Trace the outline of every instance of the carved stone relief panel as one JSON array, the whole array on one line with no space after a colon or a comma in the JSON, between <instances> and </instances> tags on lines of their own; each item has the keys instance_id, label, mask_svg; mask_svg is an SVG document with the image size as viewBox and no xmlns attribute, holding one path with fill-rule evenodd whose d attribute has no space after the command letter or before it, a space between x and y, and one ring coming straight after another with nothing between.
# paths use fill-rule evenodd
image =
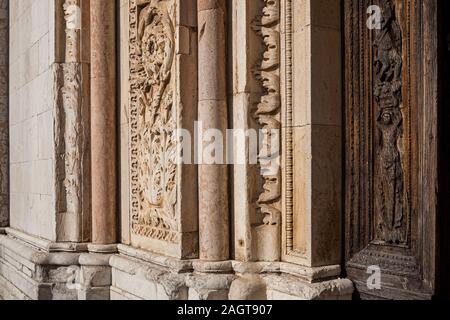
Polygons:
<instances>
[{"instance_id":1,"label":"carved stone relief panel","mask_svg":"<svg viewBox=\"0 0 450 320\"><path fill-rule=\"evenodd\" d=\"M79 0L66 0L59 3L62 7L64 15L64 25L60 26L66 31L62 46L65 52L65 58L63 63L54 64L53 70L54 88L54 123L56 162L56 199L55 203L57 215L57 241L88 242L90 235L90 169L89 136L90 121L89 110L89 83L88 64L81 62L81 34L89 31L81 27L81 12L85 1Z\"/></svg>"},{"instance_id":2,"label":"carved stone relief panel","mask_svg":"<svg viewBox=\"0 0 450 320\"><path fill-rule=\"evenodd\" d=\"M263 136L259 157L259 164L262 182L262 190L256 203L261 216L261 225L255 228L257 241L255 241L256 250L258 259L264 261L276 261L280 259L281 235L281 170L280 163L281 151L281 98L280 75L280 24L281 4L279 0L272 1L264 0L264 4L261 14L253 22L253 28L261 38L264 50L260 62L255 68L254 75L263 88L263 93L256 107L253 115L259 124Z\"/></svg>"},{"instance_id":3,"label":"carved stone relief panel","mask_svg":"<svg viewBox=\"0 0 450 320\"><path fill-rule=\"evenodd\" d=\"M196 178L192 169L178 164L177 141L177 129L190 129L181 127L184 119L190 125L189 117L195 114L196 107L192 98L187 98L183 88L180 92L177 87L182 80L196 82L196 72L189 74L182 71L190 65L195 67L195 45L191 46L193 30L179 24L183 14L188 15L182 9L196 13L191 1L159 0L144 1L140 0L131 0L130 5L130 131L131 227L131 240L133 245L179 257L196 255L196 207L186 208L182 202L181 194L184 180L189 173L195 185ZM179 44L183 42L189 45L181 52ZM188 59L180 59L184 54ZM183 113L183 105L188 109ZM181 212L186 212L187 216L183 216ZM190 94L195 94L196 88ZM190 114L184 118L186 112Z\"/></svg>"},{"instance_id":4,"label":"carved stone relief panel","mask_svg":"<svg viewBox=\"0 0 450 320\"><path fill-rule=\"evenodd\" d=\"M0 0L0 227L4 227L8 225L9 217L9 144L9 133L8 88L8 67L9 29L8 4L10 3L6 0Z\"/></svg>"},{"instance_id":5,"label":"carved stone relief panel","mask_svg":"<svg viewBox=\"0 0 450 320\"><path fill-rule=\"evenodd\" d=\"M421 125L420 81L417 77L421 64L420 27L422 11L421 3L414 0L395 0L357 1L349 0L345 2L346 110L346 250L347 270L350 278L355 281L362 297L402 297L409 293L421 298L431 294L431 286L422 269L428 265L423 252L435 236L427 219L423 220L425 215L420 188L421 171L433 163L420 165L421 151L427 148L419 140L422 130L431 124ZM372 292L366 287L367 271L368 266L378 266L381 270L384 291ZM379 28L368 28L368 8L374 4L382 17Z\"/></svg>"}]
</instances>

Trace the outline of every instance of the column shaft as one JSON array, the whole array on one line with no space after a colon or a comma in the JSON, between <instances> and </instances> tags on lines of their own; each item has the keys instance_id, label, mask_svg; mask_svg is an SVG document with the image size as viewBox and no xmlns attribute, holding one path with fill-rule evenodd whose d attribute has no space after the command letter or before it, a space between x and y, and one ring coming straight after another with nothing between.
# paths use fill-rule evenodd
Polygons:
<instances>
[{"instance_id":1,"label":"column shaft","mask_svg":"<svg viewBox=\"0 0 450 320\"><path fill-rule=\"evenodd\" d=\"M108 245L116 242L117 183L116 174L116 65L115 25L115 1L107 0L96 0L91 2L91 123L92 173L92 242L97 245Z\"/></svg>"},{"instance_id":2,"label":"column shaft","mask_svg":"<svg viewBox=\"0 0 450 320\"><path fill-rule=\"evenodd\" d=\"M214 129L219 130L225 139L227 124L226 65L226 0L198 0L199 49L199 102L198 119L202 126L203 130ZM226 164L207 164L199 166L199 227L200 259L208 261L220 261L229 259L229 219L228 196L228 173Z\"/></svg>"}]
</instances>

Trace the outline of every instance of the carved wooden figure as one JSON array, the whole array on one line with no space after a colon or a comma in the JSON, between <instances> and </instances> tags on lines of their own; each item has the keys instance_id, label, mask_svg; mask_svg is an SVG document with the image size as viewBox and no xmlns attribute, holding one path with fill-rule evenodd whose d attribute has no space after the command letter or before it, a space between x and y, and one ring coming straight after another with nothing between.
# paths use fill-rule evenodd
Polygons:
<instances>
[{"instance_id":1,"label":"carved wooden figure","mask_svg":"<svg viewBox=\"0 0 450 320\"><path fill-rule=\"evenodd\" d=\"M398 0L345 0L345 63L346 163L345 224L346 268L349 278L355 282L360 298L430 299L437 291L437 278L439 270L436 260L439 235L435 232L439 215L437 208L437 119L438 104L437 93L437 65L431 61L437 58L437 1ZM381 28L370 30L367 26L367 7L377 5L381 10ZM371 290L366 283L370 275L368 269L371 265L381 268L381 290Z\"/></svg>"}]
</instances>

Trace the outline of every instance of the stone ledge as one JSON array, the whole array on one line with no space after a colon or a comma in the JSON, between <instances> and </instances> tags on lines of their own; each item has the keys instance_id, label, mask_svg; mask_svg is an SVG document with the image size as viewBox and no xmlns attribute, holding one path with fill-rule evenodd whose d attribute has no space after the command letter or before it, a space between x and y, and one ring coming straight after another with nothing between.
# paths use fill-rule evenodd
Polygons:
<instances>
[{"instance_id":1,"label":"stone ledge","mask_svg":"<svg viewBox=\"0 0 450 320\"><path fill-rule=\"evenodd\" d=\"M11 228L4 228L5 235L6 234L13 238L18 239L39 249L48 252L88 252L88 244L84 243L58 242L53 242L48 240L33 236L18 230Z\"/></svg>"},{"instance_id":2,"label":"stone ledge","mask_svg":"<svg viewBox=\"0 0 450 320\"><path fill-rule=\"evenodd\" d=\"M14 238L10 235L0 235L0 276L8 283L7 290L11 296L15 296L19 299L44 300L73 300L77 299L79 289L86 289L88 295L93 292L92 296L98 296L97 292L89 291L90 288L81 288L81 284L72 288L67 285L76 280L79 275L73 272L72 267L77 272L82 270L80 263L80 256L84 253L52 252L47 252L17 238ZM96 255L82 261L94 264L106 262ZM102 292L107 291L109 299L109 284L105 288L101 288ZM92 279L98 279L99 277L92 276ZM110 263L106 263L108 269Z\"/></svg>"},{"instance_id":3,"label":"stone ledge","mask_svg":"<svg viewBox=\"0 0 450 320\"><path fill-rule=\"evenodd\" d=\"M109 255L81 252L47 252L10 235L0 235L0 276L7 284L8 292L20 299L138 299L174 300L249 299L296 299L303 300L326 299L350 299L353 292L353 283L345 279L339 279L333 276L340 270L337 266L319 268L307 268L287 263L243 262L234 261L214 262L206 262L195 260L178 260L122 245L118 245L119 254ZM81 278L76 281L77 287L69 289L67 285L70 276L68 272L71 267L79 268ZM314 280L314 274L329 278L322 281ZM4 298L8 295L0 292Z\"/></svg>"},{"instance_id":4,"label":"stone ledge","mask_svg":"<svg viewBox=\"0 0 450 320\"><path fill-rule=\"evenodd\" d=\"M267 263L261 262L249 263L230 261L212 263L195 260L189 261L172 261L173 259L121 245L119 245L119 254L111 257L110 264L113 269L113 279L111 295L112 299L185 299L189 300L234 299L274 299L283 298L303 300L330 299L344 300L351 299L354 289L352 281L340 279L335 276L340 273L340 266L334 266L319 268L308 268L287 263ZM324 281L319 281L318 275L329 278ZM184 272L180 272L180 264L185 267ZM134 256L127 256L124 252L131 252Z\"/></svg>"},{"instance_id":5,"label":"stone ledge","mask_svg":"<svg viewBox=\"0 0 450 320\"><path fill-rule=\"evenodd\" d=\"M267 285L268 299L273 300L351 300L354 289L353 283L347 279L338 279L320 282L318 283L309 283L301 280L291 275L265 275L263 278Z\"/></svg>"}]
</instances>

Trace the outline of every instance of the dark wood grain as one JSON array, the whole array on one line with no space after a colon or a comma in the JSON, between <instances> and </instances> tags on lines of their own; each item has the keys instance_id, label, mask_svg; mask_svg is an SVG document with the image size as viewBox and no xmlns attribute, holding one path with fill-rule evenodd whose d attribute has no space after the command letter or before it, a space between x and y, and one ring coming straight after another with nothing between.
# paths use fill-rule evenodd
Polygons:
<instances>
[{"instance_id":1,"label":"dark wood grain","mask_svg":"<svg viewBox=\"0 0 450 320\"><path fill-rule=\"evenodd\" d=\"M431 299L437 292L437 277L445 272L439 268L444 262L439 257L439 242L445 242L438 231L438 221L442 218L439 209L439 141L445 138L439 131L439 111L442 107L440 88L442 61L439 57L439 38L442 33L437 14L442 11L442 2L431 0L344 0L345 56L345 109L346 133L345 150L346 154L345 235L346 269L349 278L354 280L360 297L370 299ZM367 9L372 3L382 8L383 20L380 30L369 30L366 23L368 18ZM366 283L368 277L367 268L372 265L380 266L382 273L381 290L368 290Z\"/></svg>"}]
</instances>

